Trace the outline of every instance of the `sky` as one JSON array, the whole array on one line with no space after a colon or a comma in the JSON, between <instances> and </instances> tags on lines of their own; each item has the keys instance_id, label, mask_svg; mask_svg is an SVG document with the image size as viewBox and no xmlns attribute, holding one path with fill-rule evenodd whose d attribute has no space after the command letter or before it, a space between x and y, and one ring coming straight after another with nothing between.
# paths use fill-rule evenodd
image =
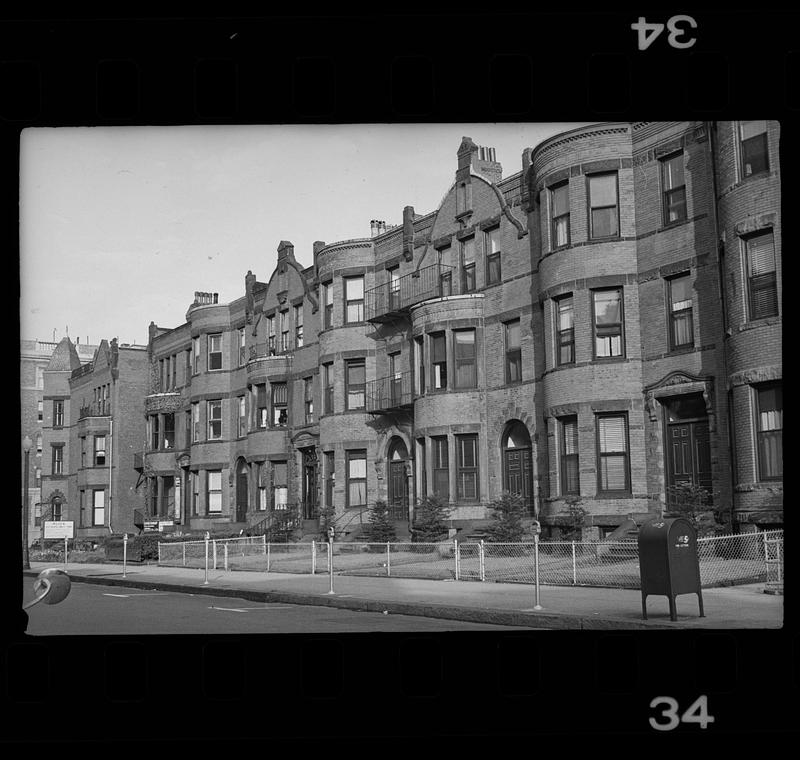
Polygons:
<instances>
[{"instance_id":1,"label":"sky","mask_svg":"<svg viewBox=\"0 0 800 760\"><path fill-rule=\"evenodd\" d=\"M249 269L263 282L272 275L281 239L294 243L297 262L306 267L313 263L313 242L369 237L372 218L401 225L403 208L409 204L421 215L435 210L454 180L461 137L470 136L476 144L494 148L505 177L520 171L522 150L579 124L461 124L411 125L340 125L33 128L22 131L20 153L20 338L48 341L69 337L93 344L116 337L120 343L146 344L150 321L169 329L183 324L195 291L216 291L222 304L244 295L244 276Z\"/></svg>"}]
</instances>

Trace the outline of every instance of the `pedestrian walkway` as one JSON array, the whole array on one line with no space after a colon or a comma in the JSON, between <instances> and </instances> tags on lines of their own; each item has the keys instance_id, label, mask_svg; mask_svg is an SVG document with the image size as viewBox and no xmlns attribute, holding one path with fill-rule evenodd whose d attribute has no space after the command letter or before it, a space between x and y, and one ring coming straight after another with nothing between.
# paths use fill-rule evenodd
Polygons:
<instances>
[{"instance_id":1,"label":"pedestrian walkway","mask_svg":"<svg viewBox=\"0 0 800 760\"><path fill-rule=\"evenodd\" d=\"M128 563L124 578L122 564L73 564L66 569L73 581L234 597L255 601L315 605L494 624L553 629L610 629L653 628L695 629L742 628L781 628L783 623L783 596L764 593L764 583L703 590L705 617L700 619L697 596L691 593L677 597L677 622L670 621L667 597L649 596L647 602L648 621L642 620L641 597L639 590L556 586L540 586L540 610L536 610L535 587L527 584L342 576L334 576L334 593L330 594L330 577L325 574L310 575L249 571L208 571L208 584L204 585L205 571L189 568ZM31 571L23 571L32 580L46 567L64 567L54 563L31 562Z\"/></svg>"}]
</instances>

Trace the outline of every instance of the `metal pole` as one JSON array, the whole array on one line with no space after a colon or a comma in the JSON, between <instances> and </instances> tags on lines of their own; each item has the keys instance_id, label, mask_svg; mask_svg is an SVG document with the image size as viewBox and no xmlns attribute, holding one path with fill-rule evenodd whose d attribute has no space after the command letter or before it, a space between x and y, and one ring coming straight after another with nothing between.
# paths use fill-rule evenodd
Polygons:
<instances>
[{"instance_id":1,"label":"metal pole","mask_svg":"<svg viewBox=\"0 0 800 760\"><path fill-rule=\"evenodd\" d=\"M454 539L454 548L455 570L455 580L457 581L459 580L460 562L460 550L458 545L458 541Z\"/></svg>"},{"instance_id":2,"label":"metal pole","mask_svg":"<svg viewBox=\"0 0 800 760\"><path fill-rule=\"evenodd\" d=\"M266 545L267 563L266 571L268 574L270 567L270 545L268 542Z\"/></svg>"},{"instance_id":3,"label":"metal pole","mask_svg":"<svg viewBox=\"0 0 800 760\"><path fill-rule=\"evenodd\" d=\"M538 534L534 534L535 574L535 602L534 609L542 609L540 602L539 571L539 555L538 550L539 542L539 538Z\"/></svg>"},{"instance_id":4,"label":"metal pole","mask_svg":"<svg viewBox=\"0 0 800 760\"><path fill-rule=\"evenodd\" d=\"M223 544L224 552L224 570L227 572L229 568L228 565L228 544L227 542Z\"/></svg>"},{"instance_id":5,"label":"metal pole","mask_svg":"<svg viewBox=\"0 0 800 760\"><path fill-rule=\"evenodd\" d=\"M485 581L485 552L484 541L482 538L479 543L479 561L480 579L482 582Z\"/></svg>"},{"instance_id":6,"label":"metal pole","mask_svg":"<svg viewBox=\"0 0 800 760\"><path fill-rule=\"evenodd\" d=\"M575 541L572 541L572 547L571 545L572 553L572 557L573 579L573 585L577 585L576 562L576 546Z\"/></svg>"},{"instance_id":7,"label":"metal pole","mask_svg":"<svg viewBox=\"0 0 800 760\"><path fill-rule=\"evenodd\" d=\"M266 556L267 550L266 534L262 534L262 545L264 549L264 553Z\"/></svg>"},{"instance_id":8,"label":"metal pole","mask_svg":"<svg viewBox=\"0 0 800 760\"><path fill-rule=\"evenodd\" d=\"M316 544L315 540L312 540L312 575L314 575L316 571Z\"/></svg>"},{"instance_id":9,"label":"metal pole","mask_svg":"<svg viewBox=\"0 0 800 760\"><path fill-rule=\"evenodd\" d=\"M211 541L213 545L212 547L213 551L213 569L216 570L217 568L217 543L215 539Z\"/></svg>"},{"instance_id":10,"label":"metal pole","mask_svg":"<svg viewBox=\"0 0 800 760\"><path fill-rule=\"evenodd\" d=\"M387 577L391 576L390 575L390 542L387 541L387 564L386 562L387 570Z\"/></svg>"},{"instance_id":11,"label":"metal pole","mask_svg":"<svg viewBox=\"0 0 800 760\"><path fill-rule=\"evenodd\" d=\"M128 536L126 532L123 537L123 572L122 577L126 579L126 570L127 552L127 548ZM160 553L160 542L159 544L159 555Z\"/></svg>"},{"instance_id":12,"label":"metal pole","mask_svg":"<svg viewBox=\"0 0 800 760\"><path fill-rule=\"evenodd\" d=\"M186 543L184 540L182 543L182 555L183 565L185 568L186 564Z\"/></svg>"},{"instance_id":13,"label":"metal pole","mask_svg":"<svg viewBox=\"0 0 800 760\"><path fill-rule=\"evenodd\" d=\"M208 585L208 571L209 549L209 535L207 531L204 538L205 548L205 574L204 585Z\"/></svg>"},{"instance_id":14,"label":"metal pole","mask_svg":"<svg viewBox=\"0 0 800 760\"><path fill-rule=\"evenodd\" d=\"M67 567L68 551L68 537L65 536L64 540L65 544L64 545L65 547L64 552L65 550L64 561L64 565L65 571Z\"/></svg>"},{"instance_id":15,"label":"metal pole","mask_svg":"<svg viewBox=\"0 0 800 760\"><path fill-rule=\"evenodd\" d=\"M329 541L328 547L329 553L329 567L330 589L328 594L334 594L333 565L333 546L332 541Z\"/></svg>"}]
</instances>

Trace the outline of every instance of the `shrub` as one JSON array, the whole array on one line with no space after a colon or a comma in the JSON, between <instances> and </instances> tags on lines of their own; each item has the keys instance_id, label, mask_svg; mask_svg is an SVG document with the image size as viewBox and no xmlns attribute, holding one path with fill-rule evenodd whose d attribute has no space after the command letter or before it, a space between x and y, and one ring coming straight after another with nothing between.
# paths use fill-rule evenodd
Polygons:
<instances>
[{"instance_id":1,"label":"shrub","mask_svg":"<svg viewBox=\"0 0 800 760\"><path fill-rule=\"evenodd\" d=\"M668 488L669 504L663 515L670 518L681 517L686 519L694 526L698 537L713 535L726 529L724 522L720 513L716 512L711 505L714 494L701 485L692 483L680 483Z\"/></svg>"},{"instance_id":2,"label":"shrub","mask_svg":"<svg viewBox=\"0 0 800 760\"><path fill-rule=\"evenodd\" d=\"M450 513L450 508L448 504L435 496L429 496L418 500L414 513L414 519L411 531L413 542L435 542L448 536L448 521Z\"/></svg>"},{"instance_id":3,"label":"shrub","mask_svg":"<svg viewBox=\"0 0 800 760\"><path fill-rule=\"evenodd\" d=\"M393 522L390 518L386 501L378 500L369 508L368 513L369 522L364 531L365 540L375 542L379 542L383 543L396 540L396 533Z\"/></svg>"},{"instance_id":4,"label":"shrub","mask_svg":"<svg viewBox=\"0 0 800 760\"><path fill-rule=\"evenodd\" d=\"M525 514L524 504L520 496L507 492L503 492L498 500L491 502L489 506L493 511L491 517L492 522L487 529L489 541L501 543L506 542L518 542L522 540L525 531L522 521Z\"/></svg>"}]
</instances>

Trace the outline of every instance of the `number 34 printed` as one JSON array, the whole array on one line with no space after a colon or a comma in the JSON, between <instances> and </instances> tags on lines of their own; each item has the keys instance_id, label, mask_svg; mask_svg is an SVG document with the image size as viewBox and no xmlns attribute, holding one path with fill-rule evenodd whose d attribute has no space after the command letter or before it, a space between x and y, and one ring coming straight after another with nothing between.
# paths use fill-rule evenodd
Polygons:
<instances>
[{"instance_id":1,"label":"number 34 printed","mask_svg":"<svg viewBox=\"0 0 800 760\"><path fill-rule=\"evenodd\" d=\"M666 26L669 32L668 42L671 47L681 49L692 47L697 40L693 37L688 37L688 30L679 25L684 24L693 29L697 29L697 22L689 15L675 15L668 20ZM644 17L639 17L637 22L631 25L631 29L638 32L638 49L642 51L648 48L664 30L666 24L660 23L648 23Z\"/></svg>"},{"instance_id":2,"label":"number 34 printed","mask_svg":"<svg viewBox=\"0 0 800 760\"><path fill-rule=\"evenodd\" d=\"M650 708L657 708L661 705L661 713L656 717L650 717L649 721L652 728L661 731L669 731L677 728L680 723L698 723L702 729L706 729L708 724L714 722L714 717L708 714L707 695L702 695L683 712L679 719L678 714L678 703L674 698L665 696L655 697L650 704Z\"/></svg>"}]
</instances>

